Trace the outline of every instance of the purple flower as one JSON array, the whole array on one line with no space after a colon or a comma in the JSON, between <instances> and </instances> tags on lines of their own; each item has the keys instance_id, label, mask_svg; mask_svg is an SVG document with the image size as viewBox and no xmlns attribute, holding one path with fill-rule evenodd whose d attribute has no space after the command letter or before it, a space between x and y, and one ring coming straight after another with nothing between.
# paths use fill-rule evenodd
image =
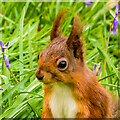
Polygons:
<instances>
[{"instance_id":1,"label":"purple flower","mask_svg":"<svg viewBox=\"0 0 120 120\"><path fill-rule=\"evenodd\" d=\"M96 72L96 76L98 76L100 73L101 72L102 66L100 66L100 63L98 65L95 64L93 69L93 72ZM100 67L99 67L100 66Z\"/></svg>"},{"instance_id":2,"label":"purple flower","mask_svg":"<svg viewBox=\"0 0 120 120\"><path fill-rule=\"evenodd\" d=\"M0 90L3 90L1 87Z\"/></svg>"},{"instance_id":3,"label":"purple flower","mask_svg":"<svg viewBox=\"0 0 120 120\"><path fill-rule=\"evenodd\" d=\"M84 1L84 2L86 5L87 8L89 4L90 5L94 2L92 1L86 1L88 0Z\"/></svg>"},{"instance_id":4,"label":"purple flower","mask_svg":"<svg viewBox=\"0 0 120 120\"><path fill-rule=\"evenodd\" d=\"M8 46L9 42L8 41L4 47L4 45L2 41L0 41L0 45L3 53Z\"/></svg>"},{"instance_id":5,"label":"purple flower","mask_svg":"<svg viewBox=\"0 0 120 120\"><path fill-rule=\"evenodd\" d=\"M4 60L6 65L6 69L7 68L11 67L9 66L9 62L8 55L5 55L4 53Z\"/></svg>"},{"instance_id":6,"label":"purple flower","mask_svg":"<svg viewBox=\"0 0 120 120\"><path fill-rule=\"evenodd\" d=\"M118 34L120 34L116 32L118 22L114 17L113 24L113 30L111 32L113 35Z\"/></svg>"},{"instance_id":7,"label":"purple flower","mask_svg":"<svg viewBox=\"0 0 120 120\"><path fill-rule=\"evenodd\" d=\"M95 63L93 70L94 73L96 70L96 65Z\"/></svg>"},{"instance_id":8,"label":"purple flower","mask_svg":"<svg viewBox=\"0 0 120 120\"><path fill-rule=\"evenodd\" d=\"M87 5L90 5L94 2L92 1L85 1L83 2Z\"/></svg>"},{"instance_id":9,"label":"purple flower","mask_svg":"<svg viewBox=\"0 0 120 120\"><path fill-rule=\"evenodd\" d=\"M117 17L118 16L119 4L120 3L117 3L115 13L115 17Z\"/></svg>"},{"instance_id":10,"label":"purple flower","mask_svg":"<svg viewBox=\"0 0 120 120\"><path fill-rule=\"evenodd\" d=\"M9 66L9 62L8 55L4 54L5 50L8 46L9 42L6 43L4 47L4 45L2 41L0 41L0 45L3 53L5 63L7 68L11 67Z\"/></svg>"}]
</instances>

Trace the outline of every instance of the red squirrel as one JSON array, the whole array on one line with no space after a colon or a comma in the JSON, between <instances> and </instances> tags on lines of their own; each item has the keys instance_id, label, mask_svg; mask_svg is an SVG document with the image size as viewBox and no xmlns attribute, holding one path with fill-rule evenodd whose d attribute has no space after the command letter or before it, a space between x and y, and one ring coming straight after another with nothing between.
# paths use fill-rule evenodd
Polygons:
<instances>
[{"instance_id":1,"label":"red squirrel","mask_svg":"<svg viewBox=\"0 0 120 120\"><path fill-rule=\"evenodd\" d=\"M103 87L98 81L96 74L87 67L85 62L84 49L84 41L82 37L83 27L79 17L77 15L75 16L71 32L69 36L70 37L66 37L61 34L60 27L62 19L66 13L67 12L63 11L59 13L54 21L50 36L51 41L49 45L44 50L40 52L38 63L38 67L35 73L38 80L44 83L44 96L43 107L42 118L111 118L113 113L112 112L112 107L111 98L110 96Z\"/></svg>"}]
</instances>

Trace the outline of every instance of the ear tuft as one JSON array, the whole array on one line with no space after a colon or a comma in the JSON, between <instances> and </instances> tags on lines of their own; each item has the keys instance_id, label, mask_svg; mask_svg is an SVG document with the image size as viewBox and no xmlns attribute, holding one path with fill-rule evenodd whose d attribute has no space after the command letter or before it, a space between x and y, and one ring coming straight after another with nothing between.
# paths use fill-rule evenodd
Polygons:
<instances>
[{"instance_id":1,"label":"ear tuft","mask_svg":"<svg viewBox=\"0 0 120 120\"><path fill-rule=\"evenodd\" d=\"M55 38L61 35L60 24L61 26L62 18L63 18L65 14L68 10L66 9L67 10L62 10L57 16L54 21L53 26L52 28L50 37L51 41Z\"/></svg>"},{"instance_id":2,"label":"ear tuft","mask_svg":"<svg viewBox=\"0 0 120 120\"><path fill-rule=\"evenodd\" d=\"M83 26L79 17L76 15L76 17L75 17L71 32L69 37L68 38L67 43L68 49L73 51L74 57L80 59L83 63L84 61L84 42L81 36L82 36L83 28Z\"/></svg>"}]
</instances>

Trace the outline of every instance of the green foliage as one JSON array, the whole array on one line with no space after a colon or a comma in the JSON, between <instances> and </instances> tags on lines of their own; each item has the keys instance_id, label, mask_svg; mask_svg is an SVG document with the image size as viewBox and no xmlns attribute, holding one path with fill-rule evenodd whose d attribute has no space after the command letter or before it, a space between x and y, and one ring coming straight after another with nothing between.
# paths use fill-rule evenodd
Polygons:
<instances>
[{"instance_id":1,"label":"green foliage","mask_svg":"<svg viewBox=\"0 0 120 120\"><path fill-rule=\"evenodd\" d=\"M23 2L3 2L2 5L2 10L0 14L1 19L0 20L2 24L0 27L0 33L1 39L4 44L9 41L10 42L8 50L9 56L10 67L15 76L19 82L18 84L15 83L14 78L10 75L9 71L5 67L1 50L0 51L0 79L3 90L0 91L0 94L2 94L2 101L0 97L0 101L2 110L2 114L0 115L0 119L5 118L40 118L41 116L43 99L44 95L43 90L43 84L38 81L35 76L35 71L37 68L37 58L41 50L42 50L49 44L50 40L50 33L53 22L56 15L58 14L59 10L66 8L70 10L62 27L62 32L67 36L69 35L71 30L73 17L77 13L81 20L84 24L84 35L85 43L86 51L85 49L86 55L86 62L89 68L92 70L94 65L100 63L102 66L102 70L100 75L98 78L103 86L107 89L111 91L116 95L118 95L118 89L120 88L118 80L119 80L118 71L118 35L110 35L110 39L107 54L106 51L107 37L108 37L110 26L113 20L114 10L115 12L115 6L109 10L106 2L96 2L86 8L84 3L80 2L63 2L65 3L60 2L54 3L56 2L48 2L50 3L44 2L41 3L37 2L31 2L27 3ZM104 63L106 58L106 64Z\"/></svg>"}]
</instances>

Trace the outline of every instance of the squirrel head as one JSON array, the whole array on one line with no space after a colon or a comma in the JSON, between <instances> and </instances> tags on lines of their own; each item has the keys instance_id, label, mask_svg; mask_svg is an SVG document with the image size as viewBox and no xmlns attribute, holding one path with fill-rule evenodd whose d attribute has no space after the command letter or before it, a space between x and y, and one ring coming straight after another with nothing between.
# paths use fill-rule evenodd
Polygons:
<instances>
[{"instance_id":1,"label":"squirrel head","mask_svg":"<svg viewBox=\"0 0 120 120\"><path fill-rule=\"evenodd\" d=\"M49 45L44 50L40 52L38 63L38 67L35 74L38 79L45 84L48 84L56 82L60 82L71 83L73 79L76 74L82 74L83 70L85 67L84 48L84 42L81 36L82 36L83 27L81 22L78 16L77 15L75 16L71 32L69 36L70 37L66 37L62 35L61 36L60 28L61 22L66 12L67 11L63 11L59 13L54 21L53 27L52 28L50 37L51 41Z\"/></svg>"}]
</instances>

